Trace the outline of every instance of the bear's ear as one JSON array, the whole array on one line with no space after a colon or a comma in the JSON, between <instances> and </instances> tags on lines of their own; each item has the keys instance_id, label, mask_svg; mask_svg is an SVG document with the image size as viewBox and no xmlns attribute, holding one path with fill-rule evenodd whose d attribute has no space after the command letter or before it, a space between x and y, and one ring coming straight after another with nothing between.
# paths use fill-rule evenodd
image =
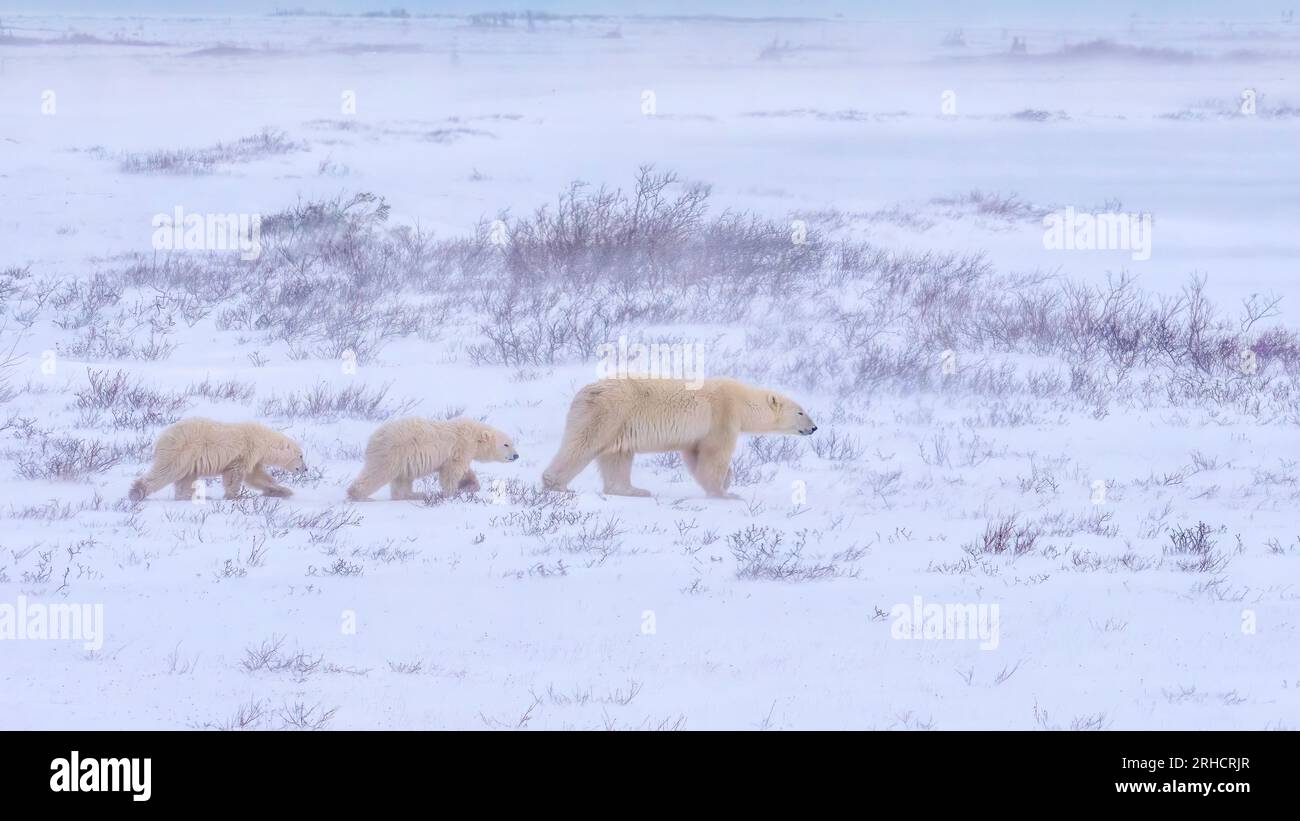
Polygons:
<instances>
[{"instance_id":1,"label":"bear's ear","mask_svg":"<svg viewBox=\"0 0 1300 821\"><path fill-rule=\"evenodd\" d=\"M775 394L769 394L768 399L769 406L774 410L780 410L781 406L781 402L780 397Z\"/></svg>"},{"instance_id":2,"label":"bear's ear","mask_svg":"<svg viewBox=\"0 0 1300 821\"><path fill-rule=\"evenodd\" d=\"M485 443L489 441L492 437L492 433L488 430L484 430L479 432L478 441L481 443Z\"/></svg>"}]
</instances>

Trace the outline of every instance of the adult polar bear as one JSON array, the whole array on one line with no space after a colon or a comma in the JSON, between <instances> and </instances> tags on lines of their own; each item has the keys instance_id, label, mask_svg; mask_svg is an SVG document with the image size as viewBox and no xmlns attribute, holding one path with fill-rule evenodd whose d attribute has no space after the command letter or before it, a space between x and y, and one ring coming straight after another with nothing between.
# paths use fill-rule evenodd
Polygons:
<instances>
[{"instance_id":1,"label":"adult polar bear","mask_svg":"<svg viewBox=\"0 0 1300 821\"><path fill-rule=\"evenodd\" d=\"M811 435L818 428L800 405L779 393L729 379L706 379L702 383L665 379L605 379L582 388L571 404L560 450L543 475L544 488L561 490L593 460L597 461L607 495L650 496L649 492L631 485L631 469L635 453L679 451L691 474L711 497L739 498L727 492L732 457L740 433L763 434L773 433Z\"/></svg>"}]
</instances>

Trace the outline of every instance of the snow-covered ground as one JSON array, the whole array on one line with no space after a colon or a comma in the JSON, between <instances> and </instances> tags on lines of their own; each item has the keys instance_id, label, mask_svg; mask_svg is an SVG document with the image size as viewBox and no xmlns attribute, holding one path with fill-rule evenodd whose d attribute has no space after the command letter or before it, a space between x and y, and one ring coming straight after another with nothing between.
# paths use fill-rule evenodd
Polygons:
<instances>
[{"instance_id":1,"label":"snow-covered ground","mask_svg":"<svg viewBox=\"0 0 1300 821\"><path fill-rule=\"evenodd\" d=\"M1273 20L1119 21L1113 27L983 24L613 18L479 20L297 17L6 17L0 21L0 362L0 618L0 726L7 728L1296 728L1300 723L1300 447L1300 346L1296 344L1300 24ZM575 390L598 376L599 346L620 338L702 347L706 375L743 378L796 396L822 428L809 440L742 440L731 501L707 500L674 457L638 457L633 476L654 498L603 497L593 468L562 495L539 490ZM292 498L188 501L124 499L159 429L183 415L264 420L300 439L311 469ZM521 461L483 466L476 498L345 502L367 436L382 419L406 412L480 417L518 437ZM707 210L663 233L528 240L575 180L580 211L600 187L632 193L641 166L672 175L663 203L707 202ZM155 215L261 215L261 256L244 262L232 250L157 250ZM1043 220L1067 210L1149 220L1149 247L1049 249ZM54 604L102 605L103 644L4 637L5 613ZM905 640L910 613L932 606L978 615L981 636L957 637L939 618Z\"/></svg>"}]
</instances>

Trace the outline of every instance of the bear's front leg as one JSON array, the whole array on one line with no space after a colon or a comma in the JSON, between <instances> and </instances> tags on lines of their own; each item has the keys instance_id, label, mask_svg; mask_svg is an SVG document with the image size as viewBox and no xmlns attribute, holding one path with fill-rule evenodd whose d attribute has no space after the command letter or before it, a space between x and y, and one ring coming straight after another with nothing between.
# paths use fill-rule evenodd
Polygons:
<instances>
[{"instance_id":1,"label":"bear's front leg","mask_svg":"<svg viewBox=\"0 0 1300 821\"><path fill-rule=\"evenodd\" d=\"M650 491L635 487L631 483L631 470L634 458L634 454L630 452L612 452L601 454L597 459L598 467L604 483L604 494L609 495L617 495L639 497L651 497Z\"/></svg>"},{"instance_id":2,"label":"bear's front leg","mask_svg":"<svg viewBox=\"0 0 1300 821\"><path fill-rule=\"evenodd\" d=\"M705 442L698 447L694 474L698 482L711 498L740 499L740 496L728 492L727 487L732 456L734 451L735 439L731 437L729 441Z\"/></svg>"},{"instance_id":3,"label":"bear's front leg","mask_svg":"<svg viewBox=\"0 0 1300 821\"><path fill-rule=\"evenodd\" d=\"M230 500L238 498L242 489L244 478L244 471L240 468L232 468L222 473L222 478L225 499Z\"/></svg>"},{"instance_id":4,"label":"bear's front leg","mask_svg":"<svg viewBox=\"0 0 1300 821\"><path fill-rule=\"evenodd\" d=\"M469 460L457 460L445 462L439 470L439 477L442 493L448 497L455 494L469 469Z\"/></svg>"},{"instance_id":5,"label":"bear's front leg","mask_svg":"<svg viewBox=\"0 0 1300 821\"><path fill-rule=\"evenodd\" d=\"M248 483L262 490L265 496L280 498L286 498L293 495L292 490L278 483L266 473L262 466L258 463L247 476Z\"/></svg>"},{"instance_id":6,"label":"bear's front leg","mask_svg":"<svg viewBox=\"0 0 1300 821\"><path fill-rule=\"evenodd\" d=\"M457 486L458 492L477 493L481 488L478 478L472 468L467 468L464 475Z\"/></svg>"}]
</instances>

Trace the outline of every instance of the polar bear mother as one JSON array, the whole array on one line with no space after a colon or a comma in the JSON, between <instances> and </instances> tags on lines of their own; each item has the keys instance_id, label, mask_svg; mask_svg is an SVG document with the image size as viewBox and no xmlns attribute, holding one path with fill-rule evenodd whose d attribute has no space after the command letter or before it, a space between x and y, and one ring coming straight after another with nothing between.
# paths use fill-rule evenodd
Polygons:
<instances>
[{"instance_id":1,"label":"polar bear mother","mask_svg":"<svg viewBox=\"0 0 1300 821\"><path fill-rule=\"evenodd\" d=\"M582 388L571 404L560 450L542 477L547 489L566 489L569 482L595 459L604 483L606 495L649 496L649 492L631 485L631 469L635 453L679 451L686 466L703 489L712 497L738 498L727 492L732 457L740 434L812 434L818 428L801 406L780 393L728 379L706 379L702 383L659 379L605 379Z\"/></svg>"}]
</instances>

